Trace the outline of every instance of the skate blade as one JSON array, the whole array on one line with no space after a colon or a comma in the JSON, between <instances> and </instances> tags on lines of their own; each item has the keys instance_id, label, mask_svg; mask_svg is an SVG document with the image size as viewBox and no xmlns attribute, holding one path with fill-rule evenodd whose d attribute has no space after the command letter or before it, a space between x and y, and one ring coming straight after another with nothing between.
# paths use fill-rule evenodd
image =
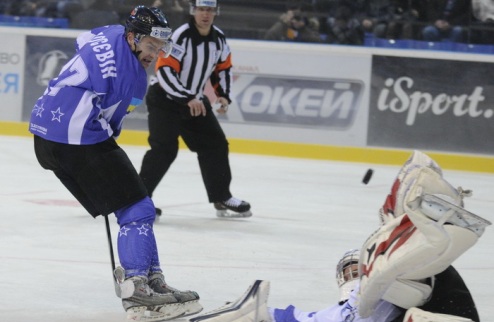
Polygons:
<instances>
[{"instance_id":1,"label":"skate blade","mask_svg":"<svg viewBox=\"0 0 494 322\"><path fill-rule=\"evenodd\" d=\"M183 316L188 316L196 314L202 311L203 309L202 305L199 302L199 300L192 300L194 301L189 301L182 304L184 307L185 312L184 312Z\"/></svg>"},{"instance_id":2,"label":"skate blade","mask_svg":"<svg viewBox=\"0 0 494 322\"><path fill-rule=\"evenodd\" d=\"M225 210L217 210L216 215L219 218L247 218L252 216L252 212L250 210L245 212L239 213L231 211Z\"/></svg>"},{"instance_id":3,"label":"skate blade","mask_svg":"<svg viewBox=\"0 0 494 322\"><path fill-rule=\"evenodd\" d=\"M166 305L167 309L164 311L164 306L162 307L159 306L154 309L157 311L152 311L148 310L146 306L136 307L129 308L126 312L127 312L127 320L134 321L142 321L151 322L166 321L181 317L184 315L183 309L178 310L176 309L171 309L170 305ZM179 304L175 306L180 306Z\"/></svg>"}]
</instances>

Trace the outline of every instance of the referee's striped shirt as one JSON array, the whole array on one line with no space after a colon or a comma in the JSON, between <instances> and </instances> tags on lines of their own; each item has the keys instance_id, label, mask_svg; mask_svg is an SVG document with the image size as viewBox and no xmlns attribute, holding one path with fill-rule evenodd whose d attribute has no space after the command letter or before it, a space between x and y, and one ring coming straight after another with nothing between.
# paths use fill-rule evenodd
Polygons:
<instances>
[{"instance_id":1,"label":"referee's striped shirt","mask_svg":"<svg viewBox=\"0 0 494 322\"><path fill-rule=\"evenodd\" d=\"M156 75L159 83L170 99L186 104L194 98L202 99L206 82L210 79L216 94L219 97L225 97L231 103L230 94L232 80L231 69L232 65L231 60L231 53L225 37L223 33L220 29L213 25L208 36L201 36L192 21L181 26L175 30L172 36L173 44L173 48L170 55L167 58L159 57L156 63Z\"/></svg>"}]
</instances>

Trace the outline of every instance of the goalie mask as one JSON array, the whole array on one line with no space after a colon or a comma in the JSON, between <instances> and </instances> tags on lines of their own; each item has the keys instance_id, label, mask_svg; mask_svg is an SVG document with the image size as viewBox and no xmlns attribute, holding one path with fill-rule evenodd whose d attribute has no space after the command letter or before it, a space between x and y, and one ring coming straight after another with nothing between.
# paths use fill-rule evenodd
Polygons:
<instances>
[{"instance_id":1,"label":"goalie mask","mask_svg":"<svg viewBox=\"0 0 494 322\"><path fill-rule=\"evenodd\" d=\"M356 285L359 280L359 275L358 268L360 253L358 249L353 249L346 252L343 256L338 263L336 267L336 279L340 294L340 302L347 301L351 292L356 286Z\"/></svg>"}]
</instances>

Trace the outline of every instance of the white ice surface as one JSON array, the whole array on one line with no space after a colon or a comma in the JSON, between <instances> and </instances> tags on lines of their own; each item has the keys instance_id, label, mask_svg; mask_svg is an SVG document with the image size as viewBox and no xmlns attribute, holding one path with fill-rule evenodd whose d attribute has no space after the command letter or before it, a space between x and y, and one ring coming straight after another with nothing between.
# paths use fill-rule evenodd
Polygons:
<instances>
[{"instance_id":1,"label":"white ice surface","mask_svg":"<svg viewBox=\"0 0 494 322\"><path fill-rule=\"evenodd\" d=\"M281 307L293 304L307 311L320 309L335 303L338 297L334 275L336 262L347 249L359 247L378 224L377 210L381 206L399 167L234 154L230 156L233 178L231 189L234 195L251 202L254 216L248 219L217 219L212 205L208 204L195 154L183 150L154 194L155 203L164 211L161 222L155 226L160 256L167 280L173 287L196 290L200 295L206 312L240 296L253 280L262 279L271 281L270 306ZM92 219L65 189L52 173L41 168L35 159L30 138L0 136L0 321L35 322L88 321L125 321L125 314L114 292L104 218ZM494 275L494 227L488 227L483 238L454 264L462 275L473 295L483 322L494 321L494 291L492 279ZM459 172L444 170L445 177L453 184L474 190L473 197L466 200L467 209L493 222L494 176L489 174ZM146 147L124 146L132 160L138 168ZM361 183L362 176L370 166L376 171L368 186ZM111 226L115 245L118 227L111 216Z\"/></svg>"}]
</instances>

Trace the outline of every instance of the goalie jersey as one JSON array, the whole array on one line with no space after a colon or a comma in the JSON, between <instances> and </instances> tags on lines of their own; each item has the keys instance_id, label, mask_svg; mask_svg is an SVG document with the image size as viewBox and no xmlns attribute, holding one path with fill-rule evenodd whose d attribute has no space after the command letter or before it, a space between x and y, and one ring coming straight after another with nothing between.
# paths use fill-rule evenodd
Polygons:
<instances>
[{"instance_id":1,"label":"goalie jersey","mask_svg":"<svg viewBox=\"0 0 494 322\"><path fill-rule=\"evenodd\" d=\"M358 287L351 292L349 300L343 303L335 305L319 311L313 312L304 312L291 305L286 308L287 309L270 308L270 313L273 321L278 322L381 322L392 321L402 313L402 311L391 303L384 301L379 302L373 314L369 317L363 318L358 315L356 305L358 290Z\"/></svg>"},{"instance_id":2,"label":"goalie jersey","mask_svg":"<svg viewBox=\"0 0 494 322\"><path fill-rule=\"evenodd\" d=\"M125 116L141 103L146 91L147 83L147 75L144 68L131 50L125 37L124 26L114 25L97 28L89 32L82 33L77 39L77 53L62 69L58 77L52 79L44 93L37 101L32 112L29 128L30 132L48 140L68 144L83 145L99 143L111 137L118 137Z\"/></svg>"}]
</instances>

